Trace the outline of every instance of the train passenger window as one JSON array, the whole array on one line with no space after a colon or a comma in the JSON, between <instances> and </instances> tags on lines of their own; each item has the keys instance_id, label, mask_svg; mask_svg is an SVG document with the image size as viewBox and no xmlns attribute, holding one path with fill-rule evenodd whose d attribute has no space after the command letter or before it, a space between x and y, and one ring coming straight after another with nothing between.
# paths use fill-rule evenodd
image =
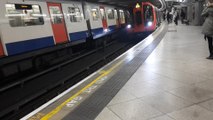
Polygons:
<instances>
[{"instance_id":1,"label":"train passenger window","mask_svg":"<svg viewBox=\"0 0 213 120\"><path fill-rule=\"evenodd\" d=\"M117 10L114 10L114 13L115 19L118 19Z\"/></svg>"},{"instance_id":2,"label":"train passenger window","mask_svg":"<svg viewBox=\"0 0 213 120\"><path fill-rule=\"evenodd\" d=\"M82 20L82 18L80 10L78 7L68 7L68 15L70 19L71 22L81 22Z\"/></svg>"},{"instance_id":3,"label":"train passenger window","mask_svg":"<svg viewBox=\"0 0 213 120\"><path fill-rule=\"evenodd\" d=\"M18 4L7 4L5 5L6 9L6 15L4 16L8 17L10 26L13 27L28 26L39 25L43 25L44 23L44 21L43 16L44 16L41 11L41 9L39 5L34 5Z\"/></svg>"},{"instance_id":4,"label":"train passenger window","mask_svg":"<svg viewBox=\"0 0 213 120\"><path fill-rule=\"evenodd\" d=\"M106 20L106 16L105 11L103 8L100 8L100 11L102 20Z\"/></svg>"},{"instance_id":5,"label":"train passenger window","mask_svg":"<svg viewBox=\"0 0 213 120\"><path fill-rule=\"evenodd\" d=\"M145 22L153 21L153 16L152 7L149 5L145 5L144 8L145 13L144 14Z\"/></svg>"},{"instance_id":6,"label":"train passenger window","mask_svg":"<svg viewBox=\"0 0 213 120\"><path fill-rule=\"evenodd\" d=\"M95 9L92 9L91 14L92 12L93 21L98 21L99 17L98 9L97 8L93 8Z\"/></svg>"},{"instance_id":7,"label":"train passenger window","mask_svg":"<svg viewBox=\"0 0 213 120\"><path fill-rule=\"evenodd\" d=\"M115 19L114 10L110 9L107 11L108 15L108 19Z\"/></svg>"},{"instance_id":8,"label":"train passenger window","mask_svg":"<svg viewBox=\"0 0 213 120\"><path fill-rule=\"evenodd\" d=\"M53 24L59 24L63 22L63 14L62 14L59 6L49 6L49 10L51 15L51 19Z\"/></svg>"},{"instance_id":9,"label":"train passenger window","mask_svg":"<svg viewBox=\"0 0 213 120\"><path fill-rule=\"evenodd\" d=\"M125 22L125 18L124 11L123 10L119 10L120 18L121 24L124 24Z\"/></svg>"},{"instance_id":10,"label":"train passenger window","mask_svg":"<svg viewBox=\"0 0 213 120\"><path fill-rule=\"evenodd\" d=\"M142 23L142 15L141 11L138 11L134 14L136 14L136 19L135 17L136 21L135 19L137 25L141 25Z\"/></svg>"}]
</instances>

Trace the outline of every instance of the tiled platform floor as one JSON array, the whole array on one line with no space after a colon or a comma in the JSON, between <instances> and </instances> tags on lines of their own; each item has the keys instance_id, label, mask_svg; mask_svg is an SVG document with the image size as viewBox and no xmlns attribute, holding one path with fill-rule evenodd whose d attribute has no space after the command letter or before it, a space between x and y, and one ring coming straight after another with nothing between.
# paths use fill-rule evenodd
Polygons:
<instances>
[{"instance_id":1,"label":"tiled platform floor","mask_svg":"<svg viewBox=\"0 0 213 120\"><path fill-rule=\"evenodd\" d=\"M204 59L208 56L207 42L203 40L203 36L201 33L201 27L180 25L180 26L169 25L169 29L163 40L146 61L137 71L107 106L99 115L95 120L213 120L213 60Z\"/></svg>"}]
</instances>

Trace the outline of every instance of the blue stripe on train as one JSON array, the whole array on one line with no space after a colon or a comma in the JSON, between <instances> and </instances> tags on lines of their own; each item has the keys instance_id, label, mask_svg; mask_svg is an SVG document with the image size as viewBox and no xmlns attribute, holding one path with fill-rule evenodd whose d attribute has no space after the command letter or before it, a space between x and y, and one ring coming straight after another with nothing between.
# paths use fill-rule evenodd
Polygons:
<instances>
[{"instance_id":1,"label":"blue stripe on train","mask_svg":"<svg viewBox=\"0 0 213 120\"><path fill-rule=\"evenodd\" d=\"M109 26L109 28L111 31L116 29L116 25L111 25L113 26Z\"/></svg>"},{"instance_id":2,"label":"blue stripe on train","mask_svg":"<svg viewBox=\"0 0 213 120\"><path fill-rule=\"evenodd\" d=\"M113 25L108 27L109 31L108 32L104 32L103 28L100 28L92 29L93 37L95 39L97 39L108 34L112 33L114 29L115 30L116 29L116 25Z\"/></svg>"},{"instance_id":3,"label":"blue stripe on train","mask_svg":"<svg viewBox=\"0 0 213 120\"><path fill-rule=\"evenodd\" d=\"M98 35L103 34L104 30L103 32L103 28L95 28L97 29L92 29L93 36L94 36Z\"/></svg>"},{"instance_id":4,"label":"blue stripe on train","mask_svg":"<svg viewBox=\"0 0 213 120\"><path fill-rule=\"evenodd\" d=\"M81 31L83 32L79 32L71 33L69 34L71 41L73 41L82 40L87 38L87 31Z\"/></svg>"},{"instance_id":5,"label":"blue stripe on train","mask_svg":"<svg viewBox=\"0 0 213 120\"><path fill-rule=\"evenodd\" d=\"M105 33L104 32L103 28L95 28L97 29L92 29L92 32L94 36L97 35ZM113 26L109 26L108 29L111 31L116 29L116 25L111 25Z\"/></svg>"},{"instance_id":6,"label":"blue stripe on train","mask_svg":"<svg viewBox=\"0 0 213 120\"><path fill-rule=\"evenodd\" d=\"M43 48L47 47L52 46L54 45L54 41L53 36L49 36L51 37L47 37L41 38L33 39L25 41L18 42L12 43L10 43L6 44L6 48L7 48L8 55L15 55L21 53L30 51Z\"/></svg>"}]
</instances>

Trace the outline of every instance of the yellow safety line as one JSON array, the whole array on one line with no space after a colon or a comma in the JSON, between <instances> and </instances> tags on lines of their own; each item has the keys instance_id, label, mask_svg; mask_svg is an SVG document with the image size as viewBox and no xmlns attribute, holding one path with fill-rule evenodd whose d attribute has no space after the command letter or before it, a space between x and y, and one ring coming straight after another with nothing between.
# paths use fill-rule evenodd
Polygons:
<instances>
[{"instance_id":1,"label":"yellow safety line","mask_svg":"<svg viewBox=\"0 0 213 120\"><path fill-rule=\"evenodd\" d=\"M78 96L82 93L87 89L90 87L100 79L105 76L112 72L112 71L122 63L122 61L119 62L111 68L109 70L105 71L101 71L102 73L101 75L94 80L89 84L79 91L64 102L58 106L50 112L40 119L43 120L47 120L54 116L56 114L68 103Z\"/></svg>"},{"instance_id":2,"label":"yellow safety line","mask_svg":"<svg viewBox=\"0 0 213 120\"><path fill-rule=\"evenodd\" d=\"M99 72L99 74L103 74L107 71L103 70Z\"/></svg>"}]
</instances>

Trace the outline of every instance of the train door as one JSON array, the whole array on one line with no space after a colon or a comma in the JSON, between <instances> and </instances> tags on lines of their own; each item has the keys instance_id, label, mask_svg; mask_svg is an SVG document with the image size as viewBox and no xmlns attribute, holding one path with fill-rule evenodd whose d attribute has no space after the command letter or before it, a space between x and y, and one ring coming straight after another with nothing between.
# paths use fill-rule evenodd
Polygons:
<instances>
[{"instance_id":1,"label":"train door","mask_svg":"<svg viewBox=\"0 0 213 120\"><path fill-rule=\"evenodd\" d=\"M117 28L120 27L119 18L117 9L115 9L114 12L116 22L116 26Z\"/></svg>"},{"instance_id":2,"label":"train door","mask_svg":"<svg viewBox=\"0 0 213 120\"><path fill-rule=\"evenodd\" d=\"M67 42L68 41L67 30L66 32L66 27L63 14L61 4L59 3L47 3L49 11L50 16L51 18L51 22L54 36L56 44L61 43Z\"/></svg>"},{"instance_id":3,"label":"train door","mask_svg":"<svg viewBox=\"0 0 213 120\"><path fill-rule=\"evenodd\" d=\"M125 15L123 10L119 10L120 23L121 24L125 24Z\"/></svg>"},{"instance_id":4,"label":"train door","mask_svg":"<svg viewBox=\"0 0 213 120\"><path fill-rule=\"evenodd\" d=\"M103 27L103 29L107 29L108 27L106 15L105 8L101 6L100 9L101 16Z\"/></svg>"},{"instance_id":5,"label":"train door","mask_svg":"<svg viewBox=\"0 0 213 120\"><path fill-rule=\"evenodd\" d=\"M135 15L134 20L135 24L138 26L142 25L142 13L141 9L134 9L134 17Z\"/></svg>"}]
</instances>

